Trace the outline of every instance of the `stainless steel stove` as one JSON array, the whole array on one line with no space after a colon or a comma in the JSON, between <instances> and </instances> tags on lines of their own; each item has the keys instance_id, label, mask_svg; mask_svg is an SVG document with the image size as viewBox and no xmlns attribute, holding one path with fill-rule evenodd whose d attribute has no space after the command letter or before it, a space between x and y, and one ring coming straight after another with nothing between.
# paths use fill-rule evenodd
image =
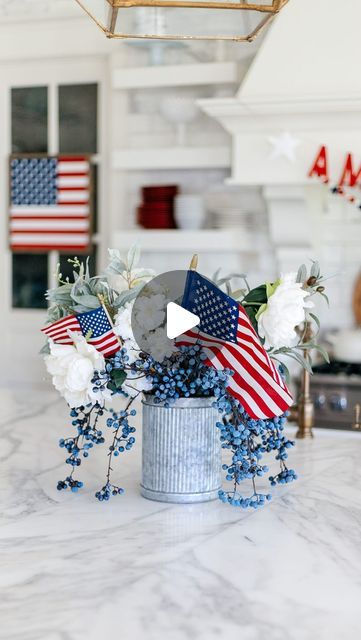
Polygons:
<instances>
[{"instance_id":1,"label":"stainless steel stove","mask_svg":"<svg viewBox=\"0 0 361 640\"><path fill-rule=\"evenodd\" d=\"M359 421L361 400L361 364L353 364L337 361L333 361L329 364L326 363L313 367L314 373L311 377L311 395L313 399L315 407L315 426L318 427L344 429L352 429L353 425Z\"/></svg>"}]
</instances>

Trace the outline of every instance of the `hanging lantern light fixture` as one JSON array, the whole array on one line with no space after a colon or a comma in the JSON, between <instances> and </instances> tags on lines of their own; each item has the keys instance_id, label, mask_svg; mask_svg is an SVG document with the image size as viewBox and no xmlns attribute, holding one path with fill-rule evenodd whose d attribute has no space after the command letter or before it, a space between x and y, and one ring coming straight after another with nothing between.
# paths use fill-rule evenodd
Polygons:
<instances>
[{"instance_id":1,"label":"hanging lantern light fixture","mask_svg":"<svg viewBox=\"0 0 361 640\"><path fill-rule=\"evenodd\" d=\"M286 4L289 0L257 0L259 2L227 0L75 0L96 23L108 38L158 39L165 40L227 40L241 42L252 42Z\"/></svg>"}]
</instances>

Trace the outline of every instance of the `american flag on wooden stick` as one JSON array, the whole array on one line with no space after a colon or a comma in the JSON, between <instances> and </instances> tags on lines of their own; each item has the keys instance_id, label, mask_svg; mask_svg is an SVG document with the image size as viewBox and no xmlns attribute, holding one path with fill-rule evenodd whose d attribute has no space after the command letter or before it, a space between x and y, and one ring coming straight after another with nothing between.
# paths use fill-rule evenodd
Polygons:
<instances>
[{"instance_id":1,"label":"american flag on wooden stick","mask_svg":"<svg viewBox=\"0 0 361 640\"><path fill-rule=\"evenodd\" d=\"M208 280L191 269L188 273L182 306L186 309L200 317L200 322L197 328L189 331L177 340L177 345L188 345L200 342L208 358L208 364L218 369L232 369L234 373L229 382L229 392L240 401L243 407L252 418L263 419L282 415L291 405L293 400L276 367L262 345L243 307Z\"/></svg>"},{"instance_id":2,"label":"american flag on wooden stick","mask_svg":"<svg viewBox=\"0 0 361 640\"><path fill-rule=\"evenodd\" d=\"M90 189L91 175L89 158L85 156L11 156L10 163L10 247L13 251L37 251L60 250L75 252L85 252L90 246Z\"/></svg>"},{"instance_id":3,"label":"american flag on wooden stick","mask_svg":"<svg viewBox=\"0 0 361 640\"><path fill-rule=\"evenodd\" d=\"M102 305L97 309L75 315L69 315L55 322L41 330L47 337L60 344L73 344L73 340L68 331L80 333L87 338L88 342L92 345L105 356L110 356L121 348L118 336L116 335L108 317Z\"/></svg>"}]
</instances>

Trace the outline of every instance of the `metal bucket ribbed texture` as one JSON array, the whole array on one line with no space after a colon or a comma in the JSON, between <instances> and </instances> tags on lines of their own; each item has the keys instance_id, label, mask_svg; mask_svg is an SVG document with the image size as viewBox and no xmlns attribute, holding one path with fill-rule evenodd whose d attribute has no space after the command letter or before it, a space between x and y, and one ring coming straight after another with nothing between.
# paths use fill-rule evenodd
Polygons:
<instances>
[{"instance_id":1,"label":"metal bucket ribbed texture","mask_svg":"<svg viewBox=\"0 0 361 640\"><path fill-rule=\"evenodd\" d=\"M213 406L214 398L189 398L179 399L169 408L154 403L154 397L146 395L143 401L142 472L141 493L144 497L158 501L187 503L208 501L216 498L221 485L221 449L219 431L215 425L220 416Z\"/></svg>"}]
</instances>

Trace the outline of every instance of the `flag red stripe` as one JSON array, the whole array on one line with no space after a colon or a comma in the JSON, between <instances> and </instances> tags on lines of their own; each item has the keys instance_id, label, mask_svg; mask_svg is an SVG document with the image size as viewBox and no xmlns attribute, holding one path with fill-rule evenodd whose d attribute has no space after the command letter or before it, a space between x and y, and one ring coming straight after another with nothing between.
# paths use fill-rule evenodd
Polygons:
<instances>
[{"instance_id":1,"label":"flag red stripe","mask_svg":"<svg viewBox=\"0 0 361 640\"><path fill-rule=\"evenodd\" d=\"M43 328L42 331L45 332L49 329L53 327L58 326L65 323L66 324L70 322L70 320L72 320L76 317L73 315L69 315L71 316L66 316L55 321L51 324L46 327Z\"/></svg>"},{"instance_id":2,"label":"flag red stripe","mask_svg":"<svg viewBox=\"0 0 361 640\"><path fill-rule=\"evenodd\" d=\"M65 251L69 253L74 253L86 250L90 247L89 242L83 245L58 245L46 244L42 245L36 244L29 244L25 245L13 243L10 244L11 249L21 252L32 251L46 252L55 248L56 250L61 251Z\"/></svg>"},{"instance_id":3,"label":"flag red stripe","mask_svg":"<svg viewBox=\"0 0 361 640\"><path fill-rule=\"evenodd\" d=\"M213 339L202 334L200 337L201 341L207 345L226 368L233 369L236 373L232 376L232 380L237 382L240 395L244 389L249 393L250 397L254 400L261 409L264 414L268 413L270 416L270 410L267 403L260 394L262 390L267 394L268 398L273 400L278 407L282 404L281 410L284 410L284 402L279 396L276 390L271 387L254 367L244 357L240 351L244 347L230 343L225 343L220 350L218 346L219 342L216 339L216 347L213 346ZM235 366L230 361L228 355L232 355L237 360L239 365L242 369L242 375L235 370ZM253 386L245 379L250 376L255 382L255 386ZM260 389L257 391L258 385ZM272 416L275 413L271 412Z\"/></svg>"},{"instance_id":4,"label":"flag red stripe","mask_svg":"<svg viewBox=\"0 0 361 640\"><path fill-rule=\"evenodd\" d=\"M269 405L274 403L274 399L268 396L268 400L259 395L250 382L246 381L242 374L235 372L229 382L228 389L233 396L240 400L243 407L252 418L269 418L282 413L288 408L289 404L284 402L277 402L273 408ZM206 353L210 352L208 364L217 369L228 368L234 370L235 368L229 361L226 354L227 352L225 347L223 350L219 349L218 343L214 346L211 342L210 337L210 344L204 343L202 338L203 347ZM193 343L200 337L195 334L189 341L183 340L178 344L186 344ZM247 370L247 374L252 377L252 373ZM187 332L188 336L191 332ZM220 366L216 366L219 362ZM245 367L241 368L245 371Z\"/></svg>"},{"instance_id":5,"label":"flag red stripe","mask_svg":"<svg viewBox=\"0 0 361 640\"><path fill-rule=\"evenodd\" d=\"M71 215L67 215L62 213L63 214L49 216L41 215L34 215L30 216L13 214L11 216L11 220L28 220L26 221L39 220L44 221L45 224L48 221L64 220L68 221L73 220L88 220L89 218L88 214Z\"/></svg>"},{"instance_id":6,"label":"flag red stripe","mask_svg":"<svg viewBox=\"0 0 361 640\"><path fill-rule=\"evenodd\" d=\"M59 185L58 189L59 193L61 191L89 191L88 187L86 186L81 187L79 186L67 186L69 187L62 186L60 187Z\"/></svg>"},{"instance_id":7,"label":"flag red stripe","mask_svg":"<svg viewBox=\"0 0 361 640\"><path fill-rule=\"evenodd\" d=\"M61 202L57 202L56 206L61 207L71 206L78 205L89 205L89 200L87 199L83 199L85 200L73 201Z\"/></svg>"},{"instance_id":8,"label":"flag red stripe","mask_svg":"<svg viewBox=\"0 0 361 640\"><path fill-rule=\"evenodd\" d=\"M89 158L85 156L64 156L62 155L58 157L58 161L61 162L84 162L89 160Z\"/></svg>"},{"instance_id":9,"label":"flag red stripe","mask_svg":"<svg viewBox=\"0 0 361 640\"><path fill-rule=\"evenodd\" d=\"M286 406L290 406L292 399L288 391L283 389L273 375L273 371L270 367L265 373L265 375L258 371L257 367L253 363L257 364L252 353L250 359L246 358L242 351L246 351L243 344L234 345L236 344L228 342L224 344L222 351L223 354L227 352L235 358L239 363L263 389L271 399L277 403L279 402L284 404L286 396L290 403ZM213 342L213 338L202 334L201 339L207 342ZM229 362L228 367L232 369L236 368ZM244 374L241 379L243 381Z\"/></svg>"},{"instance_id":10,"label":"flag red stripe","mask_svg":"<svg viewBox=\"0 0 361 640\"><path fill-rule=\"evenodd\" d=\"M71 234L73 230L66 229L64 230L44 229L40 230L34 229L12 229L11 232L12 235L22 234L26 233L30 237L33 235L37 235L52 234L56 235L61 234ZM89 229L78 229L76 231L77 235L82 235L89 236Z\"/></svg>"}]
</instances>

